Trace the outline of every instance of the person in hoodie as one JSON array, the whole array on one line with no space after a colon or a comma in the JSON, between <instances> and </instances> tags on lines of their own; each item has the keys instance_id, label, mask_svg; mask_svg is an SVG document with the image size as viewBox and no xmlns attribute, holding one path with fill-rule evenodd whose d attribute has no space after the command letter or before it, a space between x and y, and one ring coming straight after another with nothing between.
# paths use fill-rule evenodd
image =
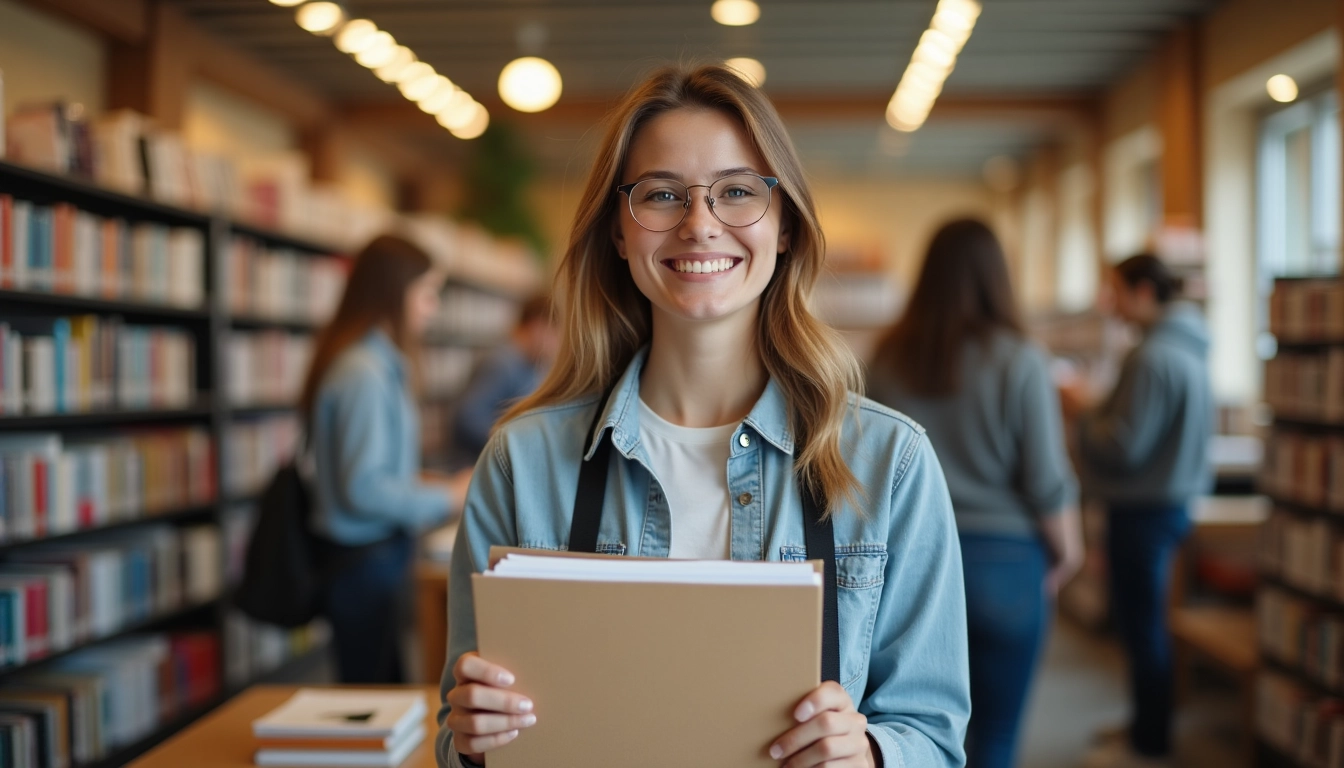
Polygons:
<instances>
[{"instance_id":1,"label":"person in hoodie","mask_svg":"<svg viewBox=\"0 0 1344 768\"><path fill-rule=\"evenodd\" d=\"M1089 408L1076 388L1060 390L1065 412L1075 414L1080 468L1086 490L1106 504L1108 519L1107 557L1112 610L1128 660L1133 712L1129 726L1101 744L1084 764L1089 768L1170 765L1173 684L1172 647L1166 621L1167 599L1173 554L1190 529L1189 508L1194 498L1208 491L1213 483L1208 451L1215 418L1207 362L1209 341L1201 309L1179 298L1181 281L1156 256L1144 254L1120 262L1111 275L1114 314L1142 331L1142 341L1125 357L1115 389L1096 407Z\"/></svg>"}]
</instances>

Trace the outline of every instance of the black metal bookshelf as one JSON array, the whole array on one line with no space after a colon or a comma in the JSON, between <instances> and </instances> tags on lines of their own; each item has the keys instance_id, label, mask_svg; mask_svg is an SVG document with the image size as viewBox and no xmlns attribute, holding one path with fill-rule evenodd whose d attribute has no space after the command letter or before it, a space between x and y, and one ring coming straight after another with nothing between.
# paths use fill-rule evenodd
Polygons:
<instances>
[{"instance_id":1,"label":"black metal bookshelf","mask_svg":"<svg viewBox=\"0 0 1344 768\"><path fill-rule=\"evenodd\" d=\"M117 297L8 289L0 290L0 317L95 315L118 318L137 324L175 327L191 333L195 341L195 399L186 407L102 410L90 412L0 414L0 435L33 432L55 432L65 436L110 435L174 425L204 425L214 446L214 476L224 478L228 427L234 417L282 411L289 407L276 404L232 409L219 394L224 391L225 341L230 329L277 329L312 333L313 323L232 316L225 299L231 238L239 236L314 257L341 254L339 249L219 216L172 206L144 197L101 188L87 181L0 162L0 192L39 205L68 204L99 217L199 230L203 244L203 306L185 307ZM219 640L218 694L209 701L178 712L145 737L81 768L109 768L126 764L253 683L272 678L268 673L230 688L226 675L227 661L243 649L233 647L225 627L231 609L227 596L135 620L114 632L21 664L0 668L0 685L15 675L100 644L139 633L186 627L208 630ZM51 542L81 542L107 532L165 523L176 526L211 521L224 530L227 503L222 499L212 503L111 521L107 524L36 539L0 541L0 558ZM327 651L323 645L306 654L307 661Z\"/></svg>"}]
</instances>

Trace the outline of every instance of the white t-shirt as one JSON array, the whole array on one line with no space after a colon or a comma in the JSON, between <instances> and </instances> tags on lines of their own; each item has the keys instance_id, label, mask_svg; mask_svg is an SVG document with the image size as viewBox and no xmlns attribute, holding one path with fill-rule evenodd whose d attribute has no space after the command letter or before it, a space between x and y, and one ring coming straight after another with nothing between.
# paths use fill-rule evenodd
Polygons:
<instances>
[{"instance_id":1,"label":"white t-shirt","mask_svg":"<svg viewBox=\"0 0 1344 768\"><path fill-rule=\"evenodd\" d=\"M730 501L727 477L727 464L730 454L730 441L739 424L705 428L689 428L670 423L658 416L641 399L640 404L640 438L649 456L654 474L667 497L671 520L670 558L699 559L730 559Z\"/></svg>"}]
</instances>

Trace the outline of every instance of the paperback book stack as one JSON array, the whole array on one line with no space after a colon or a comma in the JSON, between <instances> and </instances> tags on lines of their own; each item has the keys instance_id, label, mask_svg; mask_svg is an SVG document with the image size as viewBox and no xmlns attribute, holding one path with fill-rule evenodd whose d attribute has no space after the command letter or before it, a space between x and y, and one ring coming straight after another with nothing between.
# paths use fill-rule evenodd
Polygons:
<instances>
[{"instance_id":1,"label":"paperback book stack","mask_svg":"<svg viewBox=\"0 0 1344 768\"><path fill-rule=\"evenodd\" d=\"M282 706L252 724L257 746L255 761L258 766L376 766L390 768L400 765L425 738L427 708L423 694L398 691L301 689Z\"/></svg>"}]
</instances>

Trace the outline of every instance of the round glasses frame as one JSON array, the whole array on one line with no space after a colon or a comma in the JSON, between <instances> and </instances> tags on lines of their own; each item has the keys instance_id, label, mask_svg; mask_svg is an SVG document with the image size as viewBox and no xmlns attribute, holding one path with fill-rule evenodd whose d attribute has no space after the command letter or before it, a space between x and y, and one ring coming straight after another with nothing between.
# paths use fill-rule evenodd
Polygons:
<instances>
[{"instance_id":1,"label":"round glasses frame","mask_svg":"<svg viewBox=\"0 0 1344 768\"><path fill-rule=\"evenodd\" d=\"M633 220L643 228L652 232L666 232L680 226L689 211L692 200L689 191L696 188L711 190L713 185L682 185L688 193L682 207L682 214L675 223L663 229L654 229L641 222L634 212L634 205L631 193L635 187L642 183L653 181L680 183L672 179L642 179L636 182L617 186L615 192L626 194L627 206ZM734 224L724 221L715 208L715 198L707 194L704 198L710 211L718 221L726 226L737 228L751 226L760 221L768 213L773 195L767 197L765 207L756 219L748 223ZM779 178L742 173L720 179L715 182L743 176L749 176L759 179L765 184L767 191L772 190L779 184Z\"/></svg>"}]
</instances>

